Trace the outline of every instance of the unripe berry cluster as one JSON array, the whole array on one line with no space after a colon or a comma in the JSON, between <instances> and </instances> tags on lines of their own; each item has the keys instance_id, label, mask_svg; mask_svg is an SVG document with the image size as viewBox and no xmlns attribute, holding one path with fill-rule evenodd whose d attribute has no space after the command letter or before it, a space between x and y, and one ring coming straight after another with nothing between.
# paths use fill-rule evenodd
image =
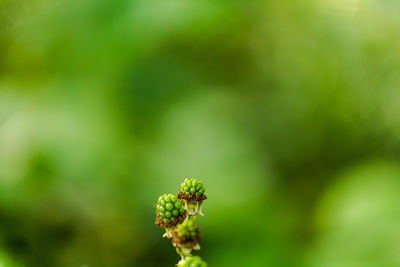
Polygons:
<instances>
[{"instance_id":1,"label":"unripe berry cluster","mask_svg":"<svg viewBox=\"0 0 400 267\"><path fill-rule=\"evenodd\" d=\"M197 233L196 228L193 221L191 220L185 220L182 224L178 225L178 226L176 230L180 238L190 239L194 239L195 238Z\"/></svg>"},{"instance_id":2,"label":"unripe berry cluster","mask_svg":"<svg viewBox=\"0 0 400 267\"><path fill-rule=\"evenodd\" d=\"M177 224L183 221L184 217L185 210L183 206L182 201L178 199L175 195L169 194L165 194L160 196L157 203L156 208L157 219L156 223L162 227L168 228Z\"/></svg>"},{"instance_id":3,"label":"unripe berry cluster","mask_svg":"<svg viewBox=\"0 0 400 267\"><path fill-rule=\"evenodd\" d=\"M199 256L195 256L191 257L188 257L180 262L179 264L178 262L178 267L207 267L207 263L202 260Z\"/></svg>"},{"instance_id":4,"label":"unripe berry cluster","mask_svg":"<svg viewBox=\"0 0 400 267\"><path fill-rule=\"evenodd\" d=\"M201 237L200 231L198 225L195 224L193 220L187 219L182 223L178 225L175 231L172 232L172 241L174 245L180 252L183 255L189 256L192 249L198 249L200 248L199 244Z\"/></svg>"},{"instance_id":5,"label":"unripe berry cluster","mask_svg":"<svg viewBox=\"0 0 400 267\"><path fill-rule=\"evenodd\" d=\"M205 189L202 182L197 179L193 178L186 178L182 184L181 183L181 187L180 191L185 193L188 194L193 194L198 197L204 194L205 193Z\"/></svg>"},{"instance_id":6,"label":"unripe berry cluster","mask_svg":"<svg viewBox=\"0 0 400 267\"><path fill-rule=\"evenodd\" d=\"M166 231L163 237L171 238L172 242L178 253L182 258L178 265L184 267L205 267L208 265L197 256L193 257L191 253L193 249L197 250L201 248L199 244L201 236L199 227L195 222L197 215L204 215L201 210L202 201L206 199L205 188L200 180L193 178L186 178L182 184L179 192L176 196L172 194L164 194L159 197L156 205L156 219L155 223L166 230Z\"/></svg>"}]
</instances>

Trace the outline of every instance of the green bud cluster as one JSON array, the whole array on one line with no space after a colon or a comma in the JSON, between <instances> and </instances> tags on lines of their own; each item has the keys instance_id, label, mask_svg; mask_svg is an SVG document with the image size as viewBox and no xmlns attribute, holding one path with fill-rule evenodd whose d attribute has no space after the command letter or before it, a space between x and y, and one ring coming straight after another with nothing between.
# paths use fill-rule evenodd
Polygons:
<instances>
[{"instance_id":1,"label":"green bud cluster","mask_svg":"<svg viewBox=\"0 0 400 267\"><path fill-rule=\"evenodd\" d=\"M180 191L185 193L188 194L193 194L197 196L200 196L204 194L205 193L205 189L202 182L197 179L193 178L186 178L182 184L181 183L181 187Z\"/></svg>"},{"instance_id":2,"label":"green bud cluster","mask_svg":"<svg viewBox=\"0 0 400 267\"><path fill-rule=\"evenodd\" d=\"M178 217L184 213L184 208L181 200L177 199L176 195L170 194L165 194L161 196L160 196L158 200L156 208L157 212L157 215L162 218L163 222L167 222L172 219Z\"/></svg>"},{"instance_id":3,"label":"green bud cluster","mask_svg":"<svg viewBox=\"0 0 400 267\"><path fill-rule=\"evenodd\" d=\"M178 226L176 230L178 235L182 238L189 239L193 239L196 237L197 233L194 223L192 220L185 220L182 224L178 225Z\"/></svg>"},{"instance_id":4,"label":"green bud cluster","mask_svg":"<svg viewBox=\"0 0 400 267\"><path fill-rule=\"evenodd\" d=\"M155 224L166 230L162 237L170 238L177 252L181 257L181 259L177 265L179 267L207 267L207 264L198 256L192 256L192 250L199 250L200 248L201 235L199 227L195 222L197 215L205 216L202 212L202 202L208 198L205 194L205 189L202 182L194 178L186 178L181 185L181 189L176 196L172 194L164 194L160 196L154 206L156 207L156 217Z\"/></svg>"},{"instance_id":5,"label":"green bud cluster","mask_svg":"<svg viewBox=\"0 0 400 267\"><path fill-rule=\"evenodd\" d=\"M179 263L178 262L178 267L207 267L207 263L202 260L199 256L195 256L191 257L188 257L183 260Z\"/></svg>"}]
</instances>

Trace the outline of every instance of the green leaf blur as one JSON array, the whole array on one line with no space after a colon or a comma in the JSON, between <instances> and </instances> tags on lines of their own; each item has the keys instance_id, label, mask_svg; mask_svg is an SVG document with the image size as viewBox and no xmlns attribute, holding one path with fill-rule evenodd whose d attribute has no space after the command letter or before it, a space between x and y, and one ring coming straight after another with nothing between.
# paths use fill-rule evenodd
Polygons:
<instances>
[{"instance_id":1,"label":"green leaf blur","mask_svg":"<svg viewBox=\"0 0 400 267\"><path fill-rule=\"evenodd\" d=\"M154 224L154 204L162 193L177 193L184 177L195 177L204 182L207 198L203 205L204 218L198 218L203 235L201 256L210 266L245 267L379 267L400 266L399 246L400 242L400 74L400 3L394 0L295 0L291 1L163 0L57 0L0 0L0 266L59 267L88 266L142 266L151 267L166 266L179 260L168 240L160 238L163 230Z\"/></svg>"}]
</instances>

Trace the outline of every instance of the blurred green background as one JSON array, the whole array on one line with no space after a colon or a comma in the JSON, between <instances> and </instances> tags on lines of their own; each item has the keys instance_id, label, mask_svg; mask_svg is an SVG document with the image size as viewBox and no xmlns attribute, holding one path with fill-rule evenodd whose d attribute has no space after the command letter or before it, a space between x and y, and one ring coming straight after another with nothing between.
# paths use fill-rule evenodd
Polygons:
<instances>
[{"instance_id":1,"label":"blurred green background","mask_svg":"<svg viewBox=\"0 0 400 267\"><path fill-rule=\"evenodd\" d=\"M156 226L153 204L161 193L177 193L180 184L187 175L204 181L208 198L203 209L206 216L199 219L203 233L201 256L212 266L289 267L400 267L400 2L395 0L298 0L294 1L184 0L57 0L0 0L0 266L66 267L81 266L173 266L179 259L169 241L161 238L163 230Z\"/></svg>"}]
</instances>

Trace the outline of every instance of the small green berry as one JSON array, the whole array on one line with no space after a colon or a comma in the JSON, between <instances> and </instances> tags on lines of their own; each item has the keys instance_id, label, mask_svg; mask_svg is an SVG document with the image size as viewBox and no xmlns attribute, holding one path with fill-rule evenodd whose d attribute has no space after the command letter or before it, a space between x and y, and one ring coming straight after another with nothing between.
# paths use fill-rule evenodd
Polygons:
<instances>
[{"instance_id":1,"label":"small green berry","mask_svg":"<svg viewBox=\"0 0 400 267\"><path fill-rule=\"evenodd\" d=\"M170 211L172 211L174 209L174 205L171 203L167 203L165 206L166 209Z\"/></svg>"},{"instance_id":2,"label":"small green berry","mask_svg":"<svg viewBox=\"0 0 400 267\"><path fill-rule=\"evenodd\" d=\"M180 209L182 206L182 202L178 201L180 202L176 201L174 205L176 209Z\"/></svg>"},{"instance_id":3,"label":"small green berry","mask_svg":"<svg viewBox=\"0 0 400 267\"><path fill-rule=\"evenodd\" d=\"M162 213L166 211L165 210L164 206L159 206L158 205L157 210Z\"/></svg>"}]
</instances>

